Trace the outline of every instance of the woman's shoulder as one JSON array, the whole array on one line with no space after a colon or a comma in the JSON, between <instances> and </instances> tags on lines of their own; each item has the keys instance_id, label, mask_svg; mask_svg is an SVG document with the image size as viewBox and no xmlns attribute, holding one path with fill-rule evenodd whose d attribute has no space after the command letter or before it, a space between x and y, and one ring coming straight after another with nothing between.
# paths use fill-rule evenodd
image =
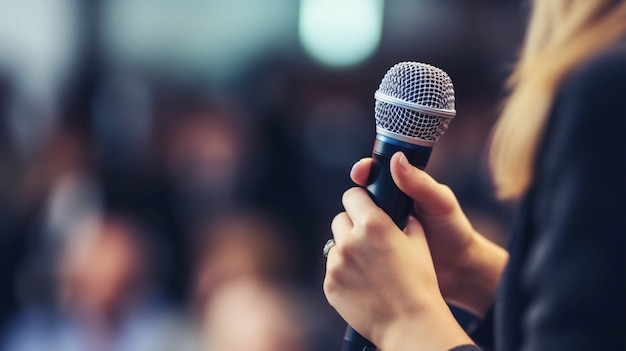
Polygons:
<instances>
[{"instance_id":1,"label":"woman's shoulder","mask_svg":"<svg viewBox=\"0 0 626 351\"><path fill-rule=\"evenodd\" d=\"M615 132L622 133L626 127L626 40L622 41L590 57L570 72L562 82L557 94L553 111L555 122L562 125L559 121L569 124L570 132L575 128L584 134L594 133L598 136L612 134L607 130L607 122ZM580 123L571 123L576 121Z\"/></svg>"},{"instance_id":2,"label":"woman's shoulder","mask_svg":"<svg viewBox=\"0 0 626 351\"><path fill-rule=\"evenodd\" d=\"M570 72L563 82L562 89L575 95L585 94L579 98L588 98L606 93L608 91L613 91L626 95L626 90L616 91L617 88L623 88L626 84L626 40L622 40L617 43L591 56L581 64Z\"/></svg>"},{"instance_id":3,"label":"woman's shoulder","mask_svg":"<svg viewBox=\"0 0 626 351\"><path fill-rule=\"evenodd\" d=\"M558 89L544 136L543 153L537 163L542 169L551 170L562 166L558 163L573 160L579 161L588 154L590 162L600 163L605 162L616 154L626 152L626 143L622 140L626 129L626 41L622 41L590 57L580 64L565 77Z\"/></svg>"}]
</instances>

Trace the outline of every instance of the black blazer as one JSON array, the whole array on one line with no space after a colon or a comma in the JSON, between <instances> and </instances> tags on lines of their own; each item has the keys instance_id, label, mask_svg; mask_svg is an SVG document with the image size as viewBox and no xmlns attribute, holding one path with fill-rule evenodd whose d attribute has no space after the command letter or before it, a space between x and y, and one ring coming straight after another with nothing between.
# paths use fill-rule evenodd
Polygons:
<instances>
[{"instance_id":1,"label":"black blazer","mask_svg":"<svg viewBox=\"0 0 626 351\"><path fill-rule=\"evenodd\" d=\"M512 233L510 248L510 260L503 276L495 304L485 321L471 336L483 349L501 351L626 350L626 43L621 43L592 58L569 74L558 89L538 154L533 183L521 202Z\"/></svg>"}]
</instances>

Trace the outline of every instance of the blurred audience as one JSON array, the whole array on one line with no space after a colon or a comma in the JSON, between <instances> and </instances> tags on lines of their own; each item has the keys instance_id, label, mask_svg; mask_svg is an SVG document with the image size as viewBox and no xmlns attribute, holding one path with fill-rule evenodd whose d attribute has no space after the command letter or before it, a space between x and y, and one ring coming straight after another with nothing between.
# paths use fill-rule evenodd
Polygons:
<instances>
[{"instance_id":1,"label":"blurred audience","mask_svg":"<svg viewBox=\"0 0 626 351\"><path fill-rule=\"evenodd\" d=\"M165 175L173 188L177 208L186 222L192 225L190 229L206 220L206 216L214 215L239 205L244 201L250 189L249 182L254 181L256 175L250 153L254 146L254 136L247 128L241 112L225 108L203 99L198 102L188 98L176 102L176 106L167 106L163 108L159 135L160 151ZM257 148L255 152L260 154L261 150Z\"/></svg>"},{"instance_id":2,"label":"blurred audience","mask_svg":"<svg viewBox=\"0 0 626 351\"><path fill-rule=\"evenodd\" d=\"M312 294L296 284L293 274L297 273L297 260L287 240L294 235L286 235L284 225L268 216L260 216L257 212L233 212L207 225L200 233L197 239L198 253L193 311L197 321L203 350L246 351L296 351L325 350L325 336L331 311Z\"/></svg>"},{"instance_id":3,"label":"blurred audience","mask_svg":"<svg viewBox=\"0 0 626 351\"><path fill-rule=\"evenodd\" d=\"M189 45L177 37L148 44L131 33L148 25L158 29L161 21L132 21L133 29L118 25L116 13L135 13L140 20L149 1L105 1L62 2L78 16L75 30L85 38L69 53L68 73L47 96L20 94L20 73L32 78L39 74L25 66L19 72L2 60L21 49L5 44L3 33L19 42L38 31L13 34L13 26L23 22L26 29L32 27L26 2L20 19L0 25L0 75L0 332L5 337L2 350L99 350L305 351L339 349L345 324L327 304L321 290L324 261L319 250L329 235L331 216L341 208L340 194L352 184L348 176L350 164L370 154L374 136L373 93L388 66L402 60L426 60L447 69L459 90L458 117L435 150L428 170L455 189L463 205L472 209L484 231L496 233L506 218L506 209L494 208L479 156L493 119L493 97L482 93L500 89L493 53L475 52L476 42L460 35L486 29L488 21L461 21L446 30L460 32L446 48L464 58L404 42L394 50L389 39L396 34L383 36L380 52L360 65L344 69L323 67L303 56L296 44L287 52L277 51L239 68L240 78L220 83L200 74L179 71L171 44ZM100 20L108 6L113 6L111 27L143 44L131 47L128 58L116 50ZM142 55L152 56L151 47L165 56L155 66L133 61ZM404 21L386 21L397 34L399 27L412 28L408 11ZM388 9L416 9L423 4L388 3ZM35 42L59 48L54 41L28 37ZM504 41L483 40L502 51ZM47 55L25 55L41 61L50 61ZM41 33L55 25L41 20ZM518 7L492 4L493 10ZM171 11L187 6L171 2ZM230 44L228 33L216 33ZM439 2L433 1L426 8L438 7Z\"/></svg>"},{"instance_id":4,"label":"blurred audience","mask_svg":"<svg viewBox=\"0 0 626 351\"><path fill-rule=\"evenodd\" d=\"M254 277L269 281L288 281L293 278L298 262L292 254L288 240L294 238L287 235L287 230L281 222L259 212L243 212L239 211L225 214L219 219L207 223L198 233L195 239L196 263L196 278L194 286L195 299L206 300L221 285L225 282L242 277Z\"/></svg>"},{"instance_id":5,"label":"blurred audience","mask_svg":"<svg viewBox=\"0 0 626 351\"><path fill-rule=\"evenodd\" d=\"M240 277L223 284L214 291L211 297L203 307L200 330L202 334L203 350L246 351L305 351L312 350L312 342L306 317L298 308L296 301L281 288L261 279L252 277Z\"/></svg>"},{"instance_id":6,"label":"blurred audience","mask_svg":"<svg viewBox=\"0 0 626 351\"><path fill-rule=\"evenodd\" d=\"M151 260L149 246L142 231L127 219L120 217L107 217L102 219L86 218L66 233L54 264L55 302L50 306L33 305L24 310L8 329L4 347L7 351L68 350L112 350L184 350L188 341L182 320L161 301L150 282L150 272Z\"/></svg>"}]
</instances>

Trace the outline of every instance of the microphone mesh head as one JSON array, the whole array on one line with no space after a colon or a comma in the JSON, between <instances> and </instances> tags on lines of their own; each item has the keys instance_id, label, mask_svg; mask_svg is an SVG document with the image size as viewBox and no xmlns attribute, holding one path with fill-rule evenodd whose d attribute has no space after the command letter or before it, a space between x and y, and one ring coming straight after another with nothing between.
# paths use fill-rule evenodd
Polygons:
<instances>
[{"instance_id":1,"label":"microphone mesh head","mask_svg":"<svg viewBox=\"0 0 626 351\"><path fill-rule=\"evenodd\" d=\"M455 104L454 90L452 82L447 73L436 67L427 64L415 62L403 62L395 65L388 70L381 82L378 92L404 102L441 110L446 110L454 112ZM376 126L386 131L394 133L404 137L435 143L446 130L452 118L438 116L431 112L417 111L397 103L376 99L375 109Z\"/></svg>"}]
</instances>

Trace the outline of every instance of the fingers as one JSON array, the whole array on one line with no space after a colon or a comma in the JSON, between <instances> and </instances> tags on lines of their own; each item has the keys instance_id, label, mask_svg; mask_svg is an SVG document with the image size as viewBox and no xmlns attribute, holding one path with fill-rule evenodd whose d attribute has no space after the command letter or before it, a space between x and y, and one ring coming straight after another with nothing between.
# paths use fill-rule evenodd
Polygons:
<instances>
[{"instance_id":1,"label":"fingers","mask_svg":"<svg viewBox=\"0 0 626 351\"><path fill-rule=\"evenodd\" d=\"M370 197L367 193L363 188L353 187L355 188L348 189L343 195L342 199L342 203L346 211L354 223L355 218L360 216L369 214L372 211L378 208Z\"/></svg>"},{"instance_id":2,"label":"fingers","mask_svg":"<svg viewBox=\"0 0 626 351\"><path fill-rule=\"evenodd\" d=\"M372 217L380 217L384 215L381 209L376 206L364 189L360 188L351 188L344 193L342 200L344 207L346 211L338 214L333 220L331 224L331 229L333 233L333 237L337 244L344 242L350 234L354 235L355 221L358 225L359 232L372 226L363 226L363 223L373 222Z\"/></svg>"},{"instance_id":3,"label":"fingers","mask_svg":"<svg viewBox=\"0 0 626 351\"><path fill-rule=\"evenodd\" d=\"M391 173L395 183L400 189L415 201L415 205L419 213L433 216L445 215L454 211L459 207L458 202L450 189L446 186L437 182L425 172L411 165L404 154L398 152L392 156L390 163Z\"/></svg>"},{"instance_id":4,"label":"fingers","mask_svg":"<svg viewBox=\"0 0 626 351\"><path fill-rule=\"evenodd\" d=\"M458 208L458 202L452 191L446 186L437 182L425 172L411 165L404 154L398 151L392 158L390 162L391 171L394 181L402 191L415 200L415 204L419 213L436 216L448 214ZM367 184L373 160L370 158L363 158L353 165L350 174L351 179L357 184L363 187L367 186Z\"/></svg>"},{"instance_id":5,"label":"fingers","mask_svg":"<svg viewBox=\"0 0 626 351\"><path fill-rule=\"evenodd\" d=\"M353 181L357 184L361 186L366 187L372 163L372 158L364 158L355 163L350 172L350 176Z\"/></svg>"},{"instance_id":6,"label":"fingers","mask_svg":"<svg viewBox=\"0 0 626 351\"><path fill-rule=\"evenodd\" d=\"M336 243L338 243L342 241L346 233L352 230L353 225L350 218L346 212L341 212L334 218L331 224L331 229L333 233L333 237Z\"/></svg>"},{"instance_id":7,"label":"fingers","mask_svg":"<svg viewBox=\"0 0 626 351\"><path fill-rule=\"evenodd\" d=\"M383 210L378 207L367 193L365 189L356 187L348 190L343 194L342 201L343 205L353 224L357 226L364 226L369 227L370 222L378 222L383 221L379 224L387 224L382 222L386 219L391 220L384 212Z\"/></svg>"}]
</instances>

